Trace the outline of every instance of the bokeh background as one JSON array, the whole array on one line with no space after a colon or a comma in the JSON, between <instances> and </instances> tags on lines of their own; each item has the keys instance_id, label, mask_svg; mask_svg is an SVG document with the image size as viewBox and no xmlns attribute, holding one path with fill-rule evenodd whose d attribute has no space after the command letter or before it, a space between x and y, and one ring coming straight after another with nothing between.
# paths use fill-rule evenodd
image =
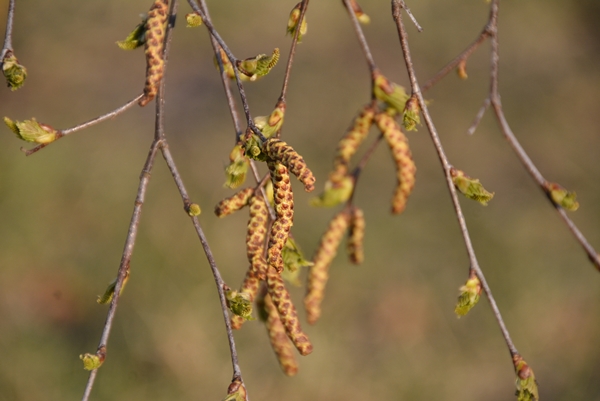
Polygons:
<instances>
[{"instance_id":1,"label":"bokeh background","mask_svg":"<svg viewBox=\"0 0 600 401\"><path fill-rule=\"evenodd\" d=\"M468 262L437 157L425 128L408 136L418 169L417 184L404 215L392 217L388 211L396 177L388 149L382 146L366 167L356 199L367 218L365 265L351 266L342 250L333 264L321 321L314 328L304 324L314 344L314 354L301 358L299 375L291 379L281 374L261 322L248 323L236 336L244 378L253 400L515 400L512 364L486 300L459 321L453 312L458 289L467 278ZM87 377L78 356L96 349L107 309L94 301L116 274L143 163L153 135L153 106L131 109L125 115L65 138L29 158L18 150L23 144L3 127L0 150L0 401L80 399ZM600 276L543 195L523 169L488 113L474 136L465 134L488 91L489 44L483 45L469 61L467 82L452 74L426 95L451 162L497 193L487 208L461 198L480 264L486 274L517 347L536 372L543 401L600 400ZM226 337L214 282L198 241L163 161L157 161L147 196L129 282L117 314L105 362L92 395L93 400L218 400L224 396L231 374ZM500 88L507 116L521 143L546 177L576 191L582 207L571 216L594 246L600 250L600 6L596 0L533 0L501 2ZM25 87L18 91L0 90L0 115L20 120L34 118L58 128L68 128L121 105L141 91L145 71L143 51L123 52L117 46L151 4L150 0L56 1L48 2L18 1L14 37L15 52L30 74ZM205 209L200 218L226 282L237 287L245 272L245 212L220 220L211 213L214 204L233 192L223 188L223 169L235 136L205 29L186 30L181 22L175 31L167 78L166 127L172 150L192 198ZM291 81L283 135L304 157L322 185L330 168L333 150L359 108L369 100L369 75L341 1L310 2L308 33L298 50ZM487 19L489 5L483 0L420 1L408 4L425 30L421 33L408 26L418 77L424 82L475 38ZM287 16L296 1L224 0L208 2L216 27L238 57L245 58L279 47L285 60L291 39L284 36ZM361 1L372 20L365 33L383 74L404 85L407 81L388 1ZM293 234L309 257L335 210L309 208L309 196L296 184L296 216ZM246 86L253 115L268 115L278 98L284 69L282 61L268 77ZM0 0L0 21L4 25L8 0ZM304 289L291 289L299 308ZM179 14L190 12L184 1Z\"/></svg>"}]
</instances>

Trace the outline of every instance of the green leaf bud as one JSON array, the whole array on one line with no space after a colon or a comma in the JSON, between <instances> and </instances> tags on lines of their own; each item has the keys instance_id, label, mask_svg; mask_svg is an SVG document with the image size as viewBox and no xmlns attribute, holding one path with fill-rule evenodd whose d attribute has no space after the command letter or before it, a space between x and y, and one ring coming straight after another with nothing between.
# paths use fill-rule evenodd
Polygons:
<instances>
[{"instance_id":1,"label":"green leaf bud","mask_svg":"<svg viewBox=\"0 0 600 401\"><path fill-rule=\"evenodd\" d=\"M576 192L571 192L556 183L551 183L549 182L545 184L545 189L548 194L553 202L558 206L570 211L575 211L579 208L579 204L576 199Z\"/></svg>"},{"instance_id":2,"label":"green leaf bud","mask_svg":"<svg viewBox=\"0 0 600 401\"><path fill-rule=\"evenodd\" d=\"M40 144L47 144L56 140L59 136L59 132L47 125L39 123L34 118L20 122L19 121L13 122L9 117L4 117L4 121L7 126L21 139L28 142L34 142Z\"/></svg>"},{"instance_id":3,"label":"green leaf bud","mask_svg":"<svg viewBox=\"0 0 600 401\"><path fill-rule=\"evenodd\" d=\"M476 201L485 206L493 198L494 194L493 192L488 192L479 181L478 179L474 179L466 175L463 171L451 167L450 173L455 187L464 195L468 198Z\"/></svg>"},{"instance_id":4,"label":"green leaf bud","mask_svg":"<svg viewBox=\"0 0 600 401\"><path fill-rule=\"evenodd\" d=\"M5 56L1 63L2 65L2 71L6 79L7 84L13 92L18 89L24 85L27 76L27 72L26 68L22 65L18 63L18 60L14 54L10 51L8 51Z\"/></svg>"}]
</instances>

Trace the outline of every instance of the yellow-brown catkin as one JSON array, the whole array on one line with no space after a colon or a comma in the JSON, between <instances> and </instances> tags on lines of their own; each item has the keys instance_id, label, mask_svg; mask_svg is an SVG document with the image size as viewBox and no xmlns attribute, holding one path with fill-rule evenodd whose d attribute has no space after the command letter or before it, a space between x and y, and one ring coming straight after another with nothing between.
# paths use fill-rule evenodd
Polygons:
<instances>
[{"instance_id":1,"label":"yellow-brown catkin","mask_svg":"<svg viewBox=\"0 0 600 401\"><path fill-rule=\"evenodd\" d=\"M293 352L293 347L289 340L284 326L281 321L278 310L272 301L269 295L266 295L264 301L264 307L267 315L266 326L272 347L278 359L281 368L287 376L294 376L298 370L298 365Z\"/></svg>"},{"instance_id":2,"label":"yellow-brown catkin","mask_svg":"<svg viewBox=\"0 0 600 401\"><path fill-rule=\"evenodd\" d=\"M248 295L250 302L254 301L259 288L260 280L253 274L251 266L247 271L244 282L242 284L240 291ZM231 321L232 329L240 329L243 324L246 320L244 317L237 315L233 314L231 317Z\"/></svg>"},{"instance_id":3,"label":"yellow-brown catkin","mask_svg":"<svg viewBox=\"0 0 600 401\"><path fill-rule=\"evenodd\" d=\"M276 138L268 138L263 145L263 151L271 160L276 161L282 164L303 183L305 187L305 191L310 192L314 189L315 178L311 170L307 166L303 158L290 146L286 143Z\"/></svg>"},{"instance_id":4,"label":"yellow-brown catkin","mask_svg":"<svg viewBox=\"0 0 600 401\"><path fill-rule=\"evenodd\" d=\"M168 15L168 0L155 0L149 12L145 27L146 42L145 43L146 67L146 79L143 96L138 103L142 107L149 103L156 95L163 76L164 68L164 42L166 30L166 23Z\"/></svg>"},{"instance_id":5,"label":"yellow-brown catkin","mask_svg":"<svg viewBox=\"0 0 600 401\"><path fill-rule=\"evenodd\" d=\"M279 273L272 267L269 267L267 274L267 284L268 292L279 313L279 316L288 336L301 355L307 355L312 352L313 347L307 335L302 330L297 313L296 309L291 300L290 294L285 287L283 279Z\"/></svg>"},{"instance_id":6,"label":"yellow-brown catkin","mask_svg":"<svg viewBox=\"0 0 600 401\"><path fill-rule=\"evenodd\" d=\"M366 224L363 211L355 205L352 209L351 214L348 242L348 247L349 257L352 263L357 264L361 264L364 259L364 254L363 245L365 229Z\"/></svg>"},{"instance_id":7,"label":"yellow-brown catkin","mask_svg":"<svg viewBox=\"0 0 600 401\"><path fill-rule=\"evenodd\" d=\"M416 169L408 143L406 136L402 133L401 129L397 122L390 116L386 113L380 113L375 116L375 121L385 138L392 152L396 165L398 183L395 192L392 203L392 213L397 214L402 213L405 209L408 198L411 193L415 183L415 177Z\"/></svg>"},{"instance_id":8,"label":"yellow-brown catkin","mask_svg":"<svg viewBox=\"0 0 600 401\"><path fill-rule=\"evenodd\" d=\"M218 203L215 207L215 214L219 217L223 217L228 215L240 209L248 204L249 199L253 196L254 192L254 188L246 188L239 191L232 196L224 199Z\"/></svg>"},{"instance_id":9,"label":"yellow-brown catkin","mask_svg":"<svg viewBox=\"0 0 600 401\"><path fill-rule=\"evenodd\" d=\"M334 170L330 177L333 182L337 182L343 179L347 173L350 160L366 137L372 124L375 113L374 109L371 105L367 105L362 109L360 114L355 119L352 126L339 142L336 151L334 159Z\"/></svg>"},{"instance_id":10,"label":"yellow-brown catkin","mask_svg":"<svg viewBox=\"0 0 600 401\"><path fill-rule=\"evenodd\" d=\"M307 319L310 324L314 324L319 318L321 314L321 304L324 297L325 287L329 277L329 267L336 254L342 238L348 227L350 220L350 213L346 208L331 220L326 231L321 238L319 246L313 258L313 266L309 267L308 278L307 292L304 299L305 308L307 313Z\"/></svg>"},{"instance_id":11,"label":"yellow-brown catkin","mask_svg":"<svg viewBox=\"0 0 600 401\"><path fill-rule=\"evenodd\" d=\"M253 274L257 278L263 279L266 277L267 263L263 252L265 243L268 226L269 214L267 205L264 199L260 193L256 192L255 196L252 196L249 201L250 215L248 223L246 241L247 256L251 265L249 273Z\"/></svg>"},{"instance_id":12,"label":"yellow-brown catkin","mask_svg":"<svg viewBox=\"0 0 600 401\"><path fill-rule=\"evenodd\" d=\"M280 274L283 270L283 264L282 251L289 236L289 233L293 224L293 210L294 206L293 197L289 174L287 169L283 164L269 159L267 163L271 174L271 178L273 186L276 217L271 227L271 232L267 254L268 256L268 264L276 269Z\"/></svg>"}]
</instances>

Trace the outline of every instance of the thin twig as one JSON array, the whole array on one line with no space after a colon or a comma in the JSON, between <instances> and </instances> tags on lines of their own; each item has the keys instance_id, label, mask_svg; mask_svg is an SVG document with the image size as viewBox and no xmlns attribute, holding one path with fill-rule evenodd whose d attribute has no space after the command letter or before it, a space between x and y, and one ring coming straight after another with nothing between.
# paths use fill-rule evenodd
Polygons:
<instances>
[{"instance_id":1,"label":"thin twig","mask_svg":"<svg viewBox=\"0 0 600 401\"><path fill-rule=\"evenodd\" d=\"M224 51L234 67L233 69L236 79L238 90L248 125L257 135L262 136L262 134L254 124L251 115L247 99L239 73L238 69L235 68L238 59L234 55L214 27L210 18L205 12L206 7L205 6L204 0L200 0L204 7L199 6L196 0L187 0L194 12L199 14L212 37L215 39Z\"/></svg>"},{"instance_id":2,"label":"thin twig","mask_svg":"<svg viewBox=\"0 0 600 401\"><path fill-rule=\"evenodd\" d=\"M401 5L413 23L416 27L419 32L421 32L424 30L423 29L417 21L416 19L410 10L406 5L404 0L401 0Z\"/></svg>"},{"instance_id":3,"label":"thin twig","mask_svg":"<svg viewBox=\"0 0 600 401\"><path fill-rule=\"evenodd\" d=\"M453 70L462 62L466 62L472 53L490 36L489 28L490 27L486 26L477 39L472 43L461 53L454 59L447 64L437 73L422 86L421 91L425 92L429 90L449 73Z\"/></svg>"},{"instance_id":4,"label":"thin twig","mask_svg":"<svg viewBox=\"0 0 600 401\"><path fill-rule=\"evenodd\" d=\"M113 298L110 304L105 323L98 348L105 353L107 348L107 344L120 296L121 289L124 281L129 272L131 259L136 242L139 224L146 193L150 179L152 170L158 149L161 147L164 134L163 122L164 106L164 76L158 90L156 102L156 119L154 140L151 145L150 150L140 176L140 182L134 205L134 209L130 223L126 240L118 271ZM173 0L169 9L169 14L170 18L167 27L165 37L165 44L163 56L164 60L164 73L166 71L168 56L173 28L178 4L177 0ZM94 369L90 374L85 389L82 401L88 401L96 378L98 369Z\"/></svg>"},{"instance_id":5,"label":"thin twig","mask_svg":"<svg viewBox=\"0 0 600 401\"><path fill-rule=\"evenodd\" d=\"M12 42L12 38L15 4L15 0L10 0L9 3L7 15L6 29L3 47L0 53L0 68L3 63L2 61L7 53L13 50Z\"/></svg>"},{"instance_id":6,"label":"thin twig","mask_svg":"<svg viewBox=\"0 0 600 401\"><path fill-rule=\"evenodd\" d=\"M292 42L284 76L281 94L279 98L279 101L285 104L288 85L290 75L296 48L300 35L301 28L303 23L308 6L309 0L303 0L301 6L300 10L300 14L297 23L297 27L294 34Z\"/></svg>"},{"instance_id":7,"label":"thin twig","mask_svg":"<svg viewBox=\"0 0 600 401\"><path fill-rule=\"evenodd\" d=\"M377 68L369 46L367 42L362 28L348 0L342 0L349 14L355 31L367 62L371 75L373 75Z\"/></svg>"},{"instance_id":8,"label":"thin twig","mask_svg":"<svg viewBox=\"0 0 600 401\"><path fill-rule=\"evenodd\" d=\"M474 134L482 119L485 113L490 106L491 102L488 96L484 102L477 114L474 120L470 126L467 131L469 135L473 135Z\"/></svg>"},{"instance_id":9,"label":"thin twig","mask_svg":"<svg viewBox=\"0 0 600 401\"><path fill-rule=\"evenodd\" d=\"M407 34L402 19L402 0L392 0L392 10L393 18L396 24L401 45L408 73L411 83L412 93L418 98L422 113L427 127L441 163L446 177L447 184L466 248L470 261L470 268L475 270L482 284L483 289L487 297L508 348L511 356L518 353L504 322L499 309L494 298L483 273L478 263L466 223L451 176L450 171L451 166L445 153L435 126L432 119L425 101L422 95L414 69L409 48Z\"/></svg>"},{"instance_id":10,"label":"thin twig","mask_svg":"<svg viewBox=\"0 0 600 401\"><path fill-rule=\"evenodd\" d=\"M103 115L73 127L66 129L57 131L56 139L50 143L37 145L37 146L28 150L22 149L27 157L33 154L61 138L65 136L84 129L102 122L108 119L113 118L127 110L137 103L139 99L143 96L143 92L133 99L123 105L112 111Z\"/></svg>"}]
</instances>

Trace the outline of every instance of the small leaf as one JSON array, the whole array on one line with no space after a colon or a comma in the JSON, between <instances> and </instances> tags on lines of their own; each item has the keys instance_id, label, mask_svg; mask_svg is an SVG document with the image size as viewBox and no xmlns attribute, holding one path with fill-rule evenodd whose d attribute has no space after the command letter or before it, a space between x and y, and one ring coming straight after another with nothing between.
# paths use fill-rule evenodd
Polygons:
<instances>
[{"instance_id":1,"label":"small leaf","mask_svg":"<svg viewBox=\"0 0 600 401\"><path fill-rule=\"evenodd\" d=\"M27 75L27 71L25 67L17 62L18 60L11 51L8 51L2 61L2 70L7 82L8 87L10 87L12 91L14 91L20 88L24 85Z\"/></svg>"},{"instance_id":2,"label":"small leaf","mask_svg":"<svg viewBox=\"0 0 600 401\"><path fill-rule=\"evenodd\" d=\"M556 183L546 183L545 188L547 192L550 196L553 202L557 205L567 210L571 211L575 211L579 208L579 204L576 200L576 192L571 192Z\"/></svg>"},{"instance_id":3,"label":"small leaf","mask_svg":"<svg viewBox=\"0 0 600 401\"><path fill-rule=\"evenodd\" d=\"M405 108L403 112L403 124L405 128L409 131L416 130L416 125L421 125L420 116L420 108L417 97L413 95L406 103Z\"/></svg>"},{"instance_id":4,"label":"small leaf","mask_svg":"<svg viewBox=\"0 0 600 401\"><path fill-rule=\"evenodd\" d=\"M238 70L243 74L249 77L251 81L253 81L269 73L272 68L276 65L280 56L279 48L275 48L271 56L261 54L255 57L239 61L237 63Z\"/></svg>"},{"instance_id":5,"label":"small leaf","mask_svg":"<svg viewBox=\"0 0 600 401\"><path fill-rule=\"evenodd\" d=\"M21 139L28 142L33 142L41 144L47 144L55 141L58 137L58 132L50 126L39 123L34 118L20 122L18 121L14 122L7 117L4 117L4 121L7 126Z\"/></svg>"},{"instance_id":6,"label":"small leaf","mask_svg":"<svg viewBox=\"0 0 600 401\"><path fill-rule=\"evenodd\" d=\"M283 101L279 101L276 106L276 107L268 117L260 116L254 118L254 123L261 131L266 138L271 137L278 132L283 124L286 106Z\"/></svg>"},{"instance_id":7,"label":"small leaf","mask_svg":"<svg viewBox=\"0 0 600 401\"><path fill-rule=\"evenodd\" d=\"M187 211L188 215L192 217L197 216L201 214L201 209L199 205L195 203L193 203L188 206Z\"/></svg>"},{"instance_id":8,"label":"small leaf","mask_svg":"<svg viewBox=\"0 0 600 401\"><path fill-rule=\"evenodd\" d=\"M227 290L226 295L227 305L233 314L240 316L247 320L253 320L252 315L252 303L249 294L245 292L240 292L233 290Z\"/></svg>"},{"instance_id":9,"label":"small leaf","mask_svg":"<svg viewBox=\"0 0 600 401\"><path fill-rule=\"evenodd\" d=\"M539 396L537 384L533 370L528 365L519 354L513 355L513 362L515 367L515 371L517 375L516 384L517 389L516 393L518 401L539 401Z\"/></svg>"},{"instance_id":10,"label":"small leaf","mask_svg":"<svg viewBox=\"0 0 600 401\"><path fill-rule=\"evenodd\" d=\"M455 308L455 312L459 317L464 316L478 303L482 289L480 280L479 279L473 270L470 271L470 276L465 285L460 288L461 293L459 295L457 304Z\"/></svg>"},{"instance_id":11,"label":"small leaf","mask_svg":"<svg viewBox=\"0 0 600 401\"><path fill-rule=\"evenodd\" d=\"M302 267L308 267L313 265L312 261L306 260L302 252L294 240L289 236L288 239L282 251L282 255L284 266L284 270L282 273L282 277L288 282L297 287L301 286L299 279L299 275Z\"/></svg>"},{"instance_id":12,"label":"small leaf","mask_svg":"<svg viewBox=\"0 0 600 401\"><path fill-rule=\"evenodd\" d=\"M135 49L144 45L146 40L146 30L145 25L147 21L148 15L144 14L140 17L142 17L142 22L135 27L123 41L117 41L116 43L121 49L126 50L131 50Z\"/></svg>"},{"instance_id":13,"label":"small leaf","mask_svg":"<svg viewBox=\"0 0 600 401\"><path fill-rule=\"evenodd\" d=\"M106 290L102 296L98 296L97 303L100 304L108 304L112 301L114 294L118 278L115 278L108 286ZM129 279L129 275L131 274L127 271L120 290L119 295L121 295Z\"/></svg>"},{"instance_id":14,"label":"small leaf","mask_svg":"<svg viewBox=\"0 0 600 401\"><path fill-rule=\"evenodd\" d=\"M103 346L96 354L92 354L86 353L79 356L82 361L83 361L84 369L90 371L97 369L101 367L105 359L106 354Z\"/></svg>"},{"instance_id":15,"label":"small leaf","mask_svg":"<svg viewBox=\"0 0 600 401\"><path fill-rule=\"evenodd\" d=\"M373 89L375 97L379 100L386 103L391 108L395 114L400 114L404 111L406 102L409 97L403 87L395 83L390 81L378 71L375 71L373 75L374 82Z\"/></svg>"},{"instance_id":16,"label":"small leaf","mask_svg":"<svg viewBox=\"0 0 600 401\"><path fill-rule=\"evenodd\" d=\"M300 17L301 11L301 7L302 3L298 3L292 10L289 16L287 27L287 33L293 37L298 29L298 22ZM300 27L300 31L298 35L298 42L300 42L302 38L307 32L307 22L306 17L302 19L302 23Z\"/></svg>"},{"instance_id":17,"label":"small leaf","mask_svg":"<svg viewBox=\"0 0 600 401\"><path fill-rule=\"evenodd\" d=\"M453 168L451 168L450 172L455 186L460 192L468 198L476 201L485 206L493 198L494 194L487 191L479 181L478 179L474 179L466 175L463 171Z\"/></svg>"},{"instance_id":18,"label":"small leaf","mask_svg":"<svg viewBox=\"0 0 600 401\"><path fill-rule=\"evenodd\" d=\"M324 190L319 196L311 199L310 201L310 205L316 207L333 207L347 201L351 196L354 186L354 179L350 176L346 176L340 180L335 182L330 179L325 183Z\"/></svg>"}]
</instances>

